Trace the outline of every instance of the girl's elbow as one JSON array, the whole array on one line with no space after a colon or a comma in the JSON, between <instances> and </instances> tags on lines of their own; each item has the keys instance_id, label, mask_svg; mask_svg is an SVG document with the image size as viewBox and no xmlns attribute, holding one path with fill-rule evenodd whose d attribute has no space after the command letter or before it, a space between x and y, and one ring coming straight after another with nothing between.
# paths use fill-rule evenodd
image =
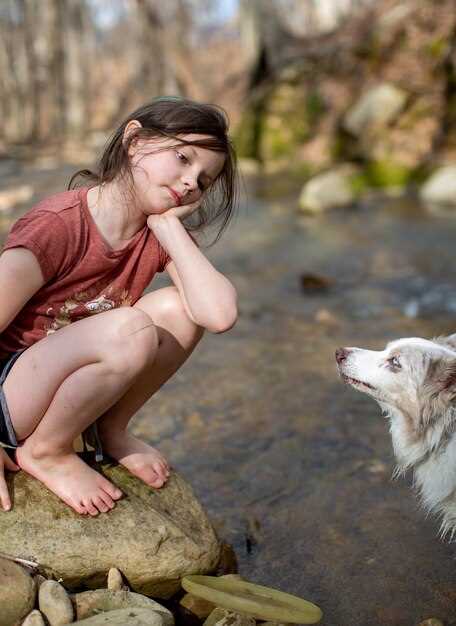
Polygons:
<instances>
[{"instance_id":1,"label":"girl's elbow","mask_svg":"<svg viewBox=\"0 0 456 626\"><path fill-rule=\"evenodd\" d=\"M220 334L226 332L232 328L235 324L238 317L238 313L237 308L235 305L229 309L225 309L217 318L213 320L207 330L215 334Z\"/></svg>"}]
</instances>

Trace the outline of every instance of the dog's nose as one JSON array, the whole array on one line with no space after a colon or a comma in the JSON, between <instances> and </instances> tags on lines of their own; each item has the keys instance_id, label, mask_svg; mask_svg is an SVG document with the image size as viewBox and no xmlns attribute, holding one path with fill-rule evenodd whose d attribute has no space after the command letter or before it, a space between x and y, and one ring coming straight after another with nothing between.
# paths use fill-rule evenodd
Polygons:
<instances>
[{"instance_id":1,"label":"dog's nose","mask_svg":"<svg viewBox=\"0 0 456 626\"><path fill-rule=\"evenodd\" d=\"M337 348L335 352L335 356L337 363L341 363L346 360L350 352L348 349L342 347L338 348Z\"/></svg>"}]
</instances>

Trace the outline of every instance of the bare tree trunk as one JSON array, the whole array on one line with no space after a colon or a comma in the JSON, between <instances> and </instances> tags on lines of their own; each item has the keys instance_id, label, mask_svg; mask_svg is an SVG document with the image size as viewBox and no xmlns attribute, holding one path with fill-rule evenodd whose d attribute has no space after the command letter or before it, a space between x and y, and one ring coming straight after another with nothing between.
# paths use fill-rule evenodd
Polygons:
<instances>
[{"instance_id":1,"label":"bare tree trunk","mask_svg":"<svg viewBox=\"0 0 456 626\"><path fill-rule=\"evenodd\" d=\"M46 80L51 87L48 100L48 123L45 133L48 137L50 135L60 140L64 137L66 130L66 107L68 102L66 87L66 70L65 66L66 50L65 16L67 9L66 3L61 0L46 0L49 2L48 17L48 51L47 74Z\"/></svg>"},{"instance_id":2,"label":"bare tree trunk","mask_svg":"<svg viewBox=\"0 0 456 626\"><path fill-rule=\"evenodd\" d=\"M37 141L40 134L41 108L42 104L39 75L40 71L35 43L35 33L38 21L38 6L36 0L26 0L24 8L25 34L25 46L27 58L29 82L28 89L28 104L30 120L29 133L28 133L30 141Z\"/></svg>"},{"instance_id":3,"label":"bare tree trunk","mask_svg":"<svg viewBox=\"0 0 456 626\"><path fill-rule=\"evenodd\" d=\"M137 10L137 21L136 26L138 33L138 49L140 62L137 82L141 84L146 99L150 99L162 93L164 82L164 69L165 63L163 45L163 26L160 15L158 3L153 0L136 0Z\"/></svg>"},{"instance_id":4,"label":"bare tree trunk","mask_svg":"<svg viewBox=\"0 0 456 626\"><path fill-rule=\"evenodd\" d=\"M64 25L65 31L65 74L66 80L65 91L66 95L65 120L65 130L67 135L74 138L82 136L86 130L87 122L87 106L88 100L86 96L88 83L88 61L85 48L86 39L85 30L87 23L87 7L84 0L66 0L65 5Z\"/></svg>"}]
</instances>

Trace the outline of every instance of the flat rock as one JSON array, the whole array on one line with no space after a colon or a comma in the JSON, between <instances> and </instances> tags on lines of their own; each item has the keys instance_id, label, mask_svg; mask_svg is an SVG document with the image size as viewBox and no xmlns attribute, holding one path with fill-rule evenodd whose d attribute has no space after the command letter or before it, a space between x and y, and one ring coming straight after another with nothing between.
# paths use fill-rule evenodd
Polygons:
<instances>
[{"instance_id":1,"label":"flat rock","mask_svg":"<svg viewBox=\"0 0 456 626\"><path fill-rule=\"evenodd\" d=\"M142 608L155 611L161 615L163 626L173 626L174 620L172 613L169 610L153 600L140 594L128 591L113 591L105 589L98 589L100 590L88 591L76 594L72 598L76 613L76 619L80 620L91 617L101 612L109 612L114 610L127 609Z\"/></svg>"},{"instance_id":2,"label":"flat rock","mask_svg":"<svg viewBox=\"0 0 456 626\"><path fill-rule=\"evenodd\" d=\"M31 612L34 606L36 594L36 587L32 578L24 568L12 561L0 557L0 620L1 626L16 626L27 614ZM2 519L8 518L8 514L2 514Z\"/></svg>"},{"instance_id":3,"label":"flat rock","mask_svg":"<svg viewBox=\"0 0 456 626\"><path fill-rule=\"evenodd\" d=\"M150 488L119 465L107 463L96 468L126 494L109 514L101 514L95 518L78 515L39 482L22 471L9 475L8 482L14 508L6 515L0 516L0 551L36 561L46 576L60 581L68 589L104 587L109 569L114 566L120 569L129 585L134 591L158 598L168 598L180 589L180 579L187 574L212 572L216 568L220 551L220 546L210 522L188 484L177 473L172 473L166 486L158 490Z\"/></svg>"},{"instance_id":4,"label":"flat rock","mask_svg":"<svg viewBox=\"0 0 456 626\"><path fill-rule=\"evenodd\" d=\"M104 613L73 623L84 626L163 626L163 616L155 611L150 609L140 608L132 609L130 608L111 611L107 613Z\"/></svg>"}]
</instances>

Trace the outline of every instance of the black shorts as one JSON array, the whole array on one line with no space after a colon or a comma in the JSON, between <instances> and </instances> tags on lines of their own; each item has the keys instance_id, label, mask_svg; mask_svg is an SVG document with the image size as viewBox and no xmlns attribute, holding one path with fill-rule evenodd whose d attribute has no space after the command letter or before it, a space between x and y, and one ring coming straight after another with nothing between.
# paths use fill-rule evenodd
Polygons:
<instances>
[{"instance_id":1,"label":"black shorts","mask_svg":"<svg viewBox=\"0 0 456 626\"><path fill-rule=\"evenodd\" d=\"M14 452L14 449L18 447L17 439L15 434L6 400L3 389L3 385L7 376L15 362L25 349L12 353L0 360L0 443L11 456Z\"/></svg>"}]
</instances>

